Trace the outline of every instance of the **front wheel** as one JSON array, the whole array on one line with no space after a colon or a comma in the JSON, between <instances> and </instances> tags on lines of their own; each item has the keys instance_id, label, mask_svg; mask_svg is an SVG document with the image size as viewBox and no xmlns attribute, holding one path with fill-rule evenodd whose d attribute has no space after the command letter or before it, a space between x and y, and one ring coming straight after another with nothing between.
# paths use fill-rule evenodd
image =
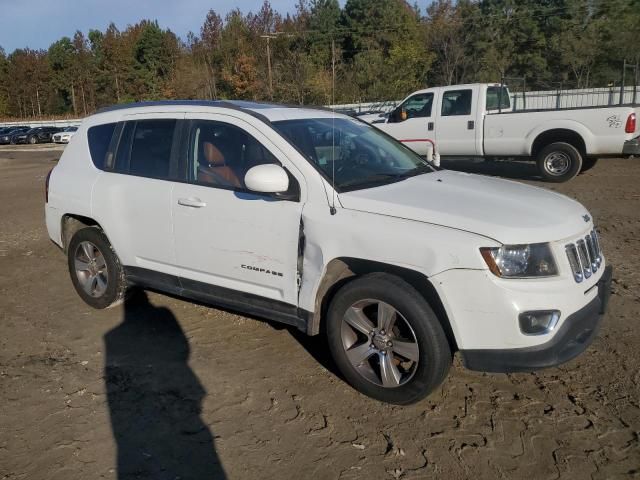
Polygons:
<instances>
[{"instance_id":1,"label":"front wheel","mask_svg":"<svg viewBox=\"0 0 640 480\"><path fill-rule=\"evenodd\" d=\"M37 138L35 136L31 136L30 138L29 136L28 143L31 144L32 144L32 145L37 143Z\"/></svg>"},{"instance_id":2,"label":"front wheel","mask_svg":"<svg viewBox=\"0 0 640 480\"><path fill-rule=\"evenodd\" d=\"M337 292L330 305L327 318L327 336L330 350L338 367L348 382L359 391L371 397L385 402L404 405L419 401L435 389L446 377L452 360L451 351L442 327L433 311L423 297L410 285L400 278L384 274L371 274L351 281Z\"/></svg>"},{"instance_id":3,"label":"front wheel","mask_svg":"<svg viewBox=\"0 0 640 480\"><path fill-rule=\"evenodd\" d=\"M575 177L581 170L583 161L582 156L578 150L572 145L564 142L555 142L543 148L537 155L536 160L538 170L543 179L550 182L559 183L568 181Z\"/></svg>"},{"instance_id":4,"label":"front wheel","mask_svg":"<svg viewBox=\"0 0 640 480\"><path fill-rule=\"evenodd\" d=\"M102 231L95 227L89 227L79 230L72 238L68 247L68 266L73 285L80 297L89 305L97 309L103 309L117 304L124 299L126 288L126 282L122 267L118 258L110 243Z\"/></svg>"}]
</instances>

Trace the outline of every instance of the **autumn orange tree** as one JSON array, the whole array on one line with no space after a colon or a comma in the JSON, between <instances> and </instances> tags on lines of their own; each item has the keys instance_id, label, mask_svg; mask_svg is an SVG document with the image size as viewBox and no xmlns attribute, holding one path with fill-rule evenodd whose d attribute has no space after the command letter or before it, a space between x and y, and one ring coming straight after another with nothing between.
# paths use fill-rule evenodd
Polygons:
<instances>
[{"instance_id":1,"label":"autumn orange tree","mask_svg":"<svg viewBox=\"0 0 640 480\"><path fill-rule=\"evenodd\" d=\"M423 11L406 0L346 0L342 8L338 0L297 0L291 12L278 12L265 0L257 11L245 13L237 9L224 15L213 9L183 40L153 20L143 20L120 31L113 23L103 31L76 32L53 43L47 50L18 49L7 53L0 46L0 116L27 117L55 114L82 116L108 104L157 99L243 99L305 104L324 104L398 99L421 86L480 81L497 81L503 76L526 76L529 87L545 87L561 80L566 87L602 86L619 80L622 60L639 61L640 54L634 43L640 35L640 9L636 0L435 0Z\"/></svg>"}]
</instances>

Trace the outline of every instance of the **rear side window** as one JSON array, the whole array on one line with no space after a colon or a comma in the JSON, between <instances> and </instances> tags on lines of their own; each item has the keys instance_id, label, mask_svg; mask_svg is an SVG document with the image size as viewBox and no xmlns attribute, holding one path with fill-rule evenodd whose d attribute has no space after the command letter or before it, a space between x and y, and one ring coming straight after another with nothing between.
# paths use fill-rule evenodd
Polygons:
<instances>
[{"instance_id":1,"label":"rear side window","mask_svg":"<svg viewBox=\"0 0 640 480\"><path fill-rule=\"evenodd\" d=\"M486 99L486 110L508 109L510 106L510 101L508 89L505 87L501 87L491 86L487 88Z\"/></svg>"},{"instance_id":2,"label":"rear side window","mask_svg":"<svg viewBox=\"0 0 640 480\"><path fill-rule=\"evenodd\" d=\"M441 112L442 116L470 115L472 102L472 89L466 89L464 90L452 90L446 91L443 95L442 111Z\"/></svg>"},{"instance_id":3,"label":"rear side window","mask_svg":"<svg viewBox=\"0 0 640 480\"><path fill-rule=\"evenodd\" d=\"M90 155L95 166L100 169L104 169L105 164L105 160L116 125L116 123L110 123L91 127L87 132Z\"/></svg>"}]
</instances>

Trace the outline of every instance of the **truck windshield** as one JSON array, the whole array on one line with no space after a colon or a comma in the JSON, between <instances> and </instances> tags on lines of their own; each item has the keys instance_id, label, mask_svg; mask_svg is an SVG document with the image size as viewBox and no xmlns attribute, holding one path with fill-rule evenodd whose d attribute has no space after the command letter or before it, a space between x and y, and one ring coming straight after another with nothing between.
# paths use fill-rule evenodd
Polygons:
<instances>
[{"instance_id":1,"label":"truck windshield","mask_svg":"<svg viewBox=\"0 0 640 480\"><path fill-rule=\"evenodd\" d=\"M343 192L377 186L402 180L412 176L434 171L427 161L374 127L357 120L341 117L343 118L320 118L289 120L273 122L275 129L291 142L305 157L309 161L329 179L334 178L334 185L339 192Z\"/></svg>"}]
</instances>

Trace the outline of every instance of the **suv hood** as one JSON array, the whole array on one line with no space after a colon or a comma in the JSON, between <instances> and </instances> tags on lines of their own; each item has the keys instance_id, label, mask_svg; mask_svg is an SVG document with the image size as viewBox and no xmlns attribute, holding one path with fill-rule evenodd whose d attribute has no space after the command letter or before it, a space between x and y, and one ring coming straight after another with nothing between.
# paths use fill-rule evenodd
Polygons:
<instances>
[{"instance_id":1,"label":"suv hood","mask_svg":"<svg viewBox=\"0 0 640 480\"><path fill-rule=\"evenodd\" d=\"M434 224L466 231L494 239L504 244L539 243L563 239L583 232L591 223L590 215L580 203L557 193L511 181L451 171L440 171L412 177L387 185L339 194L340 201L344 208Z\"/></svg>"}]
</instances>

